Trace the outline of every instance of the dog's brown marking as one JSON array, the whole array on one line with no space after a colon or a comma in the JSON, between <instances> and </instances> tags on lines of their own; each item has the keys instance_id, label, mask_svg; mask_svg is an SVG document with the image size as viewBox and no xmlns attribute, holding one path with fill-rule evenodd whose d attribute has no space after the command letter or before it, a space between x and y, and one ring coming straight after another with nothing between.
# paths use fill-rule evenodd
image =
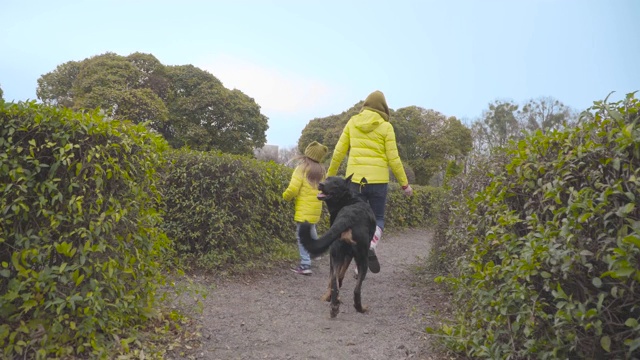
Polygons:
<instances>
[{"instance_id":1,"label":"dog's brown marking","mask_svg":"<svg viewBox=\"0 0 640 360\"><path fill-rule=\"evenodd\" d=\"M340 239L341 240L351 245L356 245L356 243L352 236L352 230L350 229L345 230L347 231L342 232Z\"/></svg>"}]
</instances>

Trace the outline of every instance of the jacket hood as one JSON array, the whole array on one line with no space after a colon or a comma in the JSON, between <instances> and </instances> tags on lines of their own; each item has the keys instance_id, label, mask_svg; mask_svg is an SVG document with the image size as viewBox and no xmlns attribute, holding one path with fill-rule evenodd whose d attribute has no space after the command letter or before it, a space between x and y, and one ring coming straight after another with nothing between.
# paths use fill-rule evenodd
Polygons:
<instances>
[{"instance_id":1,"label":"jacket hood","mask_svg":"<svg viewBox=\"0 0 640 360\"><path fill-rule=\"evenodd\" d=\"M377 112L384 120L388 121L390 113L384 94L381 91L377 90L367 96L363 105L362 110L366 109Z\"/></svg>"},{"instance_id":2,"label":"jacket hood","mask_svg":"<svg viewBox=\"0 0 640 360\"><path fill-rule=\"evenodd\" d=\"M385 121L379 113L364 108L362 112L353 117L353 123L356 128L364 133L368 133L374 130Z\"/></svg>"}]
</instances>

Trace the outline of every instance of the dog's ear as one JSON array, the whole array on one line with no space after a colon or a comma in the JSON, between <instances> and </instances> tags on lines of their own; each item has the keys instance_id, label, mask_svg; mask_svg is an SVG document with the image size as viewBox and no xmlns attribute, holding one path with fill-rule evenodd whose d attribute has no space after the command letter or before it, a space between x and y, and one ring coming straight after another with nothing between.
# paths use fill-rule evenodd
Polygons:
<instances>
[{"instance_id":1,"label":"dog's ear","mask_svg":"<svg viewBox=\"0 0 640 360\"><path fill-rule=\"evenodd\" d=\"M353 175L353 172L352 174L345 178L345 181L346 183L350 183Z\"/></svg>"}]
</instances>

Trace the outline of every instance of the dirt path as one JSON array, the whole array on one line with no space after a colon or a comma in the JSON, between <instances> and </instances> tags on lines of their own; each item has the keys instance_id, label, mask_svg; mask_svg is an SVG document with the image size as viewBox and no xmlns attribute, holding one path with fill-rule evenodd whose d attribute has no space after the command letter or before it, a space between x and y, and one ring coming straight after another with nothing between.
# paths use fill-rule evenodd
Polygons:
<instances>
[{"instance_id":1,"label":"dirt path","mask_svg":"<svg viewBox=\"0 0 640 360\"><path fill-rule=\"evenodd\" d=\"M367 314L357 313L353 306L353 288L355 284L351 269L345 280L341 291L342 305L336 319L329 319L329 304L318 300L328 286L328 255L313 264L313 276L297 275L287 268L279 269L273 274L245 283L223 284L212 290L204 303L204 310L201 318L203 345L192 357L203 359L434 359L440 358L431 352L424 328L432 324L433 288L419 283L411 266L422 265L430 247L431 233L425 230L409 230L398 233L384 235L378 249L382 271L377 274L369 273L363 285L363 305L370 307Z\"/></svg>"}]
</instances>

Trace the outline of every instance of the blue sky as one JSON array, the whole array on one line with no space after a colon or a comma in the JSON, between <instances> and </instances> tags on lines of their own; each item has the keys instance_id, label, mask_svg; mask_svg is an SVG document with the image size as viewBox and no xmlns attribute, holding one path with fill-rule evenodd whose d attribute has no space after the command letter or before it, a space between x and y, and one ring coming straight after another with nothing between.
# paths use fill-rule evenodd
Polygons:
<instances>
[{"instance_id":1,"label":"blue sky","mask_svg":"<svg viewBox=\"0 0 640 360\"><path fill-rule=\"evenodd\" d=\"M542 96L551 96L580 111L615 90L618 98L626 93L640 89L640 0L487 0L395 1L213 0L209 1L113 0L71 1L0 0L1 27L0 40L0 85L7 100L36 99L37 78L65 62L82 59L109 51L125 56L135 51L153 54L166 65L192 64L207 70L220 79L226 87L239 89L256 100L269 120L267 143L287 147L295 145L303 128L309 120L342 112L375 90L383 90L392 109L416 105L470 121L479 117L490 101L508 98L519 103Z\"/></svg>"}]
</instances>

